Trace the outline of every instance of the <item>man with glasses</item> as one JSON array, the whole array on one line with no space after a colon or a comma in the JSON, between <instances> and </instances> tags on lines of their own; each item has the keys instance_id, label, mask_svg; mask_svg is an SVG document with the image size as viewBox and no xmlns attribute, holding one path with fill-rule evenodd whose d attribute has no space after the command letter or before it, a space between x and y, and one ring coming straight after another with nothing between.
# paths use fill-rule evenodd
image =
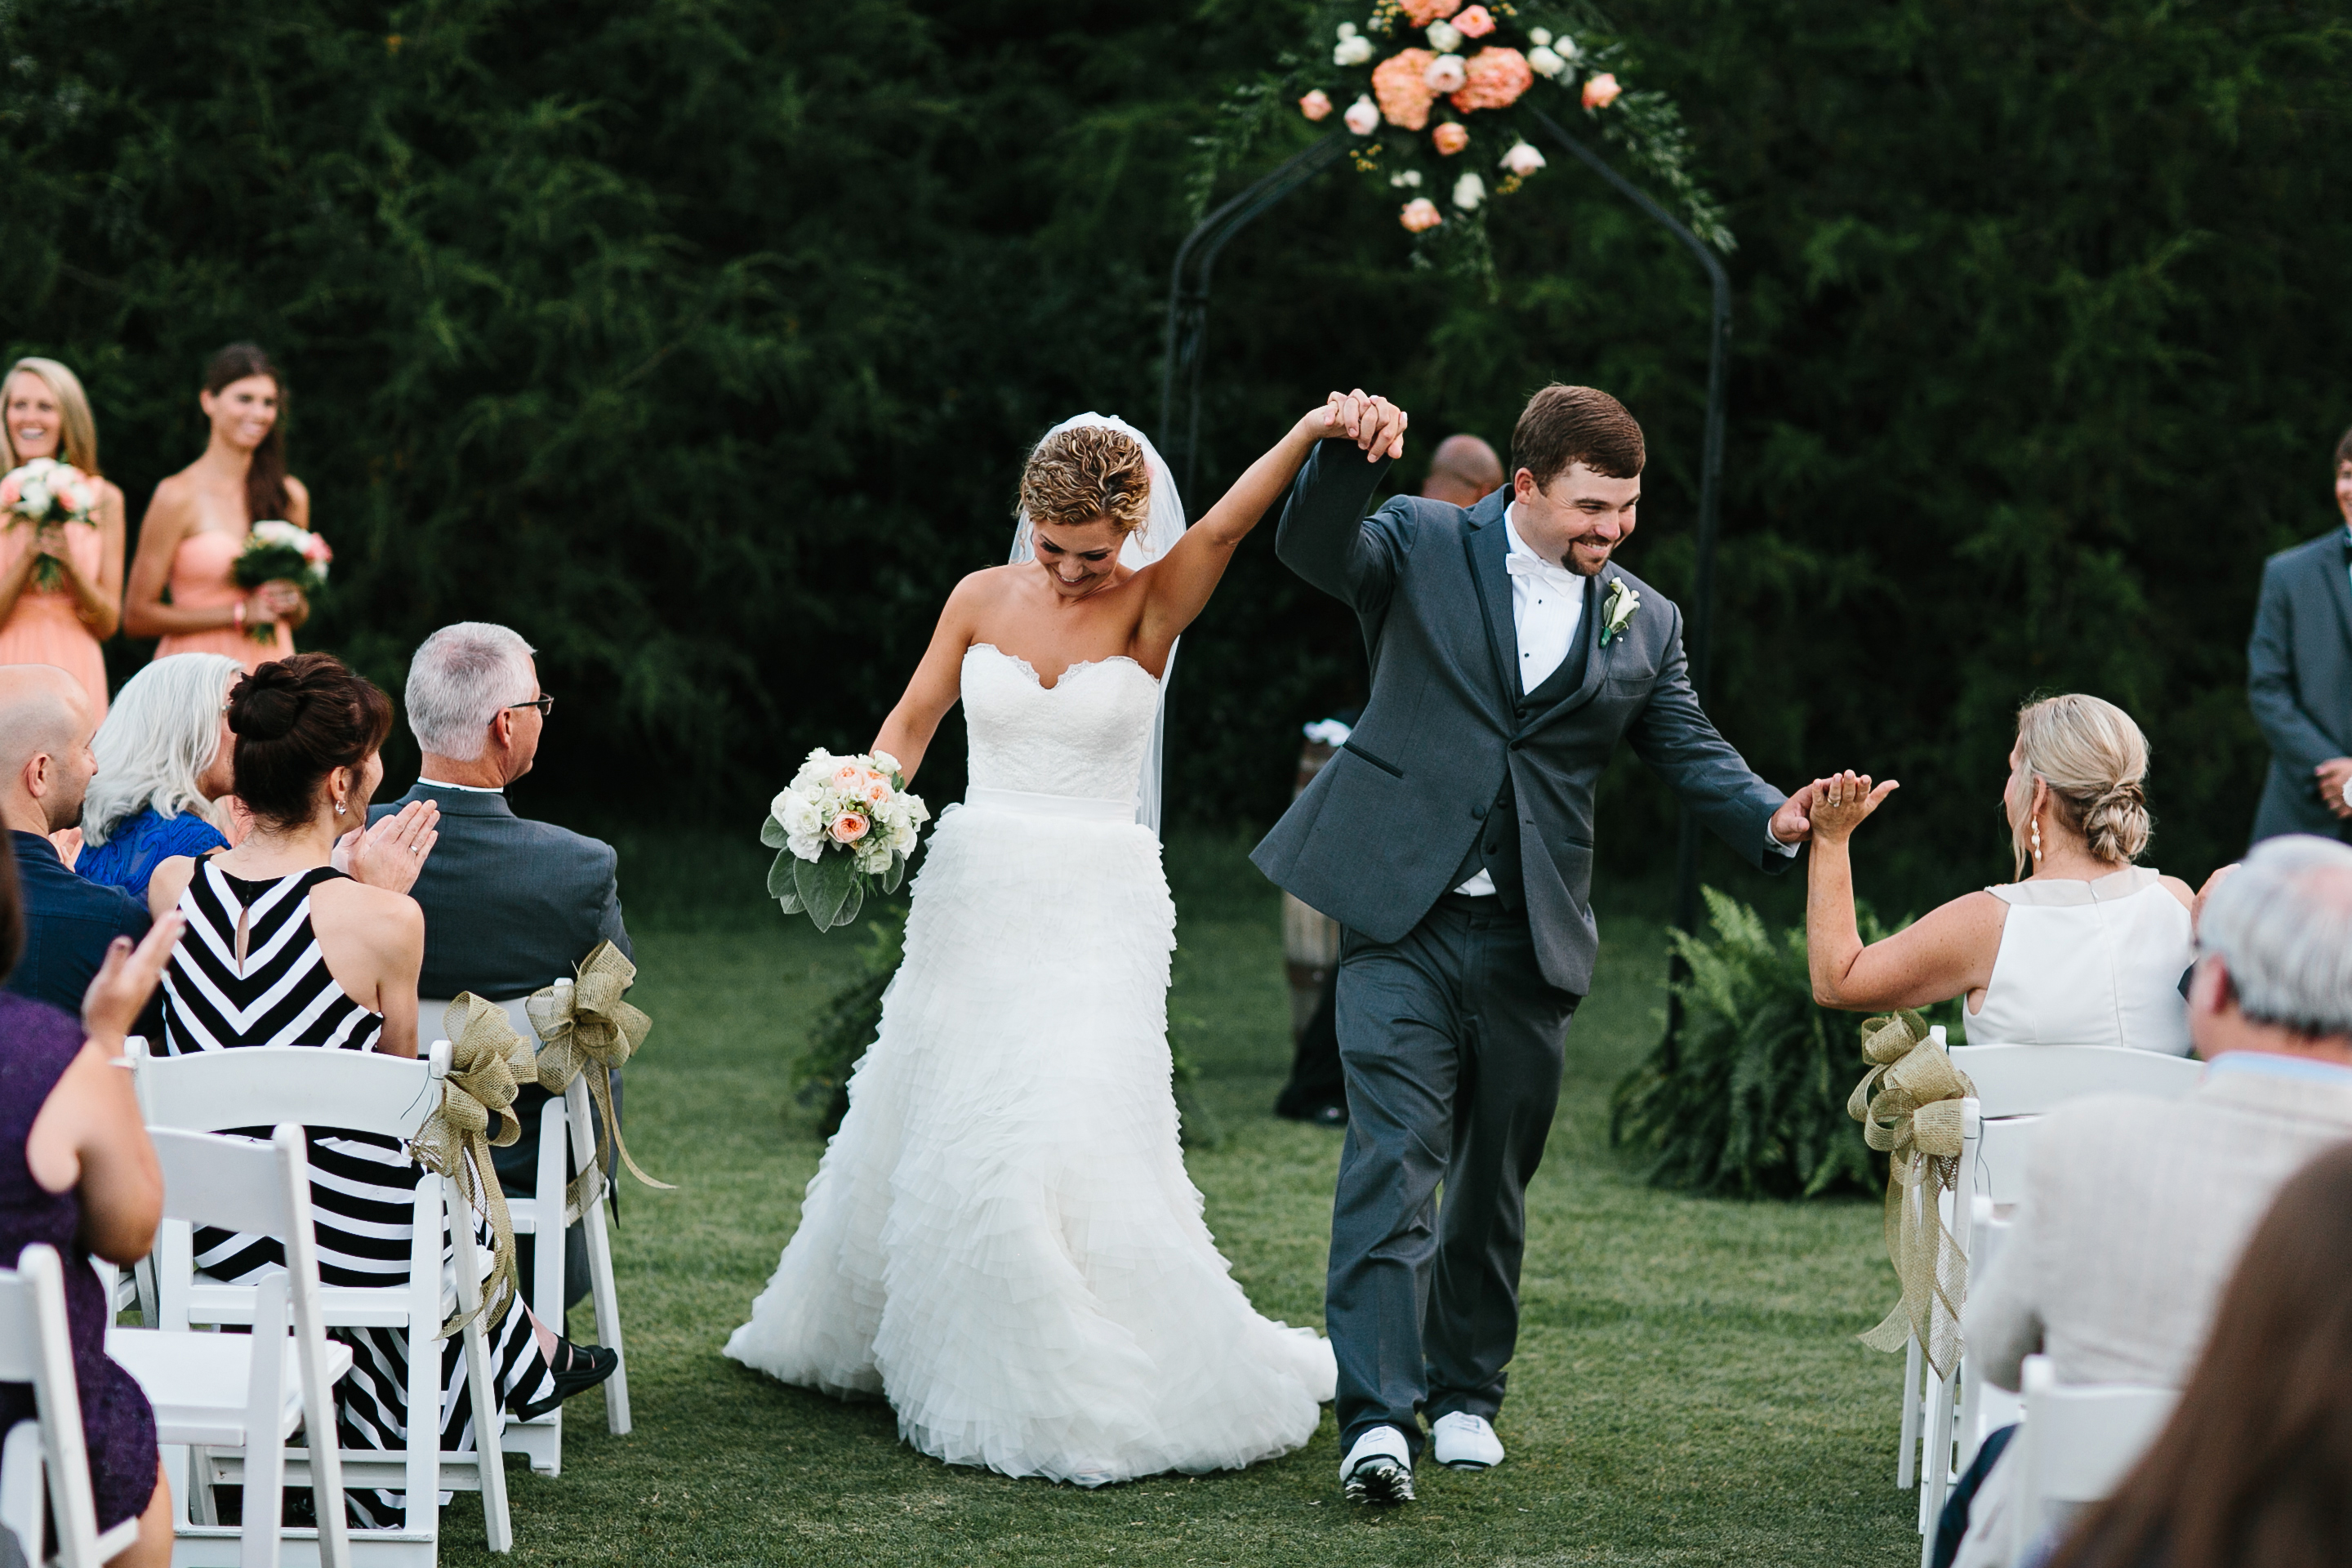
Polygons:
<instances>
[{"instance_id":1,"label":"man with glasses","mask_svg":"<svg viewBox=\"0 0 2352 1568\"><path fill-rule=\"evenodd\" d=\"M373 808L372 820L417 800L439 806L439 837L411 891L425 914L426 936L419 996L445 1000L466 991L500 1003L529 994L564 976L603 941L631 953L617 891L617 855L611 846L565 828L517 816L503 795L507 786L530 771L554 701L539 685L531 647L511 629L488 623L458 623L433 633L413 657L404 694L407 719L423 753L417 784L403 799ZM523 1130L518 1142L492 1152L504 1187L511 1195L530 1196L536 1180L541 1111L549 1096L535 1085L525 1084L514 1106ZM567 1298L575 1301L587 1291L584 1251L575 1244L567 1248ZM440 1017L419 1019L425 1039L437 1037ZM621 1074L612 1084L618 1111Z\"/></svg>"}]
</instances>

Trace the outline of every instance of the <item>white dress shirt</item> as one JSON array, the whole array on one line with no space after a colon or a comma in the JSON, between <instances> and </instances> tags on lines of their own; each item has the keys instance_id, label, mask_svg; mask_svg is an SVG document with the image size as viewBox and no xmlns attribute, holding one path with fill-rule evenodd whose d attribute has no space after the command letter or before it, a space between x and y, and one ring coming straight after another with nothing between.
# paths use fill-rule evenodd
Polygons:
<instances>
[{"instance_id":1,"label":"white dress shirt","mask_svg":"<svg viewBox=\"0 0 2352 1568\"><path fill-rule=\"evenodd\" d=\"M1525 543L1516 527L1517 503L1506 506L1505 523L1507 549L1504 565L1510 584L1521 695L1536 689L1563 664L1580 632L1586 579L1539 555ZM1484 867L1453 891L1467 897L1493 896L1497 890L1488 871ZM1797 847L1780 844L1767 827L1767 847L1784 856L1794 856Z\"/></svg>"},{"instance_id":2,"label":"white dress shirt","mask_svg":"<svg viewBox=\"0 0 2352 1568\"><path fill-rule=\"evenodd\" d=\"M427 778L419 774L418 784L427 787L471 793L502 794L502 787L468 785Z\"/></svg>"}]
</instances>

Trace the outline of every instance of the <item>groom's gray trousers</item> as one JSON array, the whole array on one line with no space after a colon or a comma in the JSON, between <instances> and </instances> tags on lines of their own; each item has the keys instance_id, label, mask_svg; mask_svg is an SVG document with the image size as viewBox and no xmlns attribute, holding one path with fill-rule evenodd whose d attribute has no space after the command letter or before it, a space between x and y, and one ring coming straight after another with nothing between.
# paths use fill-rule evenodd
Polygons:
<instances>
[{"instance_id":1,"label":"groom's gray trousers","mask_svg":"<svg viewBox=\"0 0 2352 1568\"><path fill-rule=\"evenodd\" d=\"M1505 910L1502 899L1446 895L1401 940L1389 943L1345 931L1336 1004L1349 1115L1336 1196L1326 1316L1339 1363L1337 1410L1344 1451L1370 1426L1395 1425L1419 1452L1421 1422L1461 1410L1492 1419L1500 1406L1517 1330L1517 1289L1525 1237L1524 1192L1543 1154L1559 1089L1565 1032L1580 998L1543 980L1525 910Z\"/></svg>"}]
</instances>

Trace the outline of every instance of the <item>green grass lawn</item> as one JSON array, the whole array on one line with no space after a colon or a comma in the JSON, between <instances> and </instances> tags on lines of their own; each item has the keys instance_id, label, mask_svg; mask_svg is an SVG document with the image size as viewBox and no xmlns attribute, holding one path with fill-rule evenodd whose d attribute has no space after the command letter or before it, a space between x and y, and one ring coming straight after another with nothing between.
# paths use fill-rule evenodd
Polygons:
<instances>
[{"instance_id":1,"label":"green grass lawn","mask_svg":"<svg viewBox=\"0 0 2352 1568\"><path fill-rule=\"evenodd\" d=\"M1855 1342L1894 1299L1874 1204L1752 1205L1686 1199L1634 1184L1606 1144L1608 1090L1654 1037L1665 956L1655 924L1603 915L1601 978L1570 1033L1566 1089L1545 1168L1531 1193L1521 1342L1499 1427L1511 1457L1485 1477L1423 1468L1418 1506L1379 1515L1341 1504L1331 1419L1303 1451L1243 1473L1146 1481L1090 1492L943 1466L900 1445L887 1405L848 1405L773 1383L719 1354L797 1223L800 1195L821 1154L814 1110L792 1103L782 1086L810 1011L838 981L858 944L757 901L765 856L754 847L665 839L624 844L623 875L642 974L634 998L656 1020L647 1048L627 1073L631 1152L677 1193L625 1188L616 1245L636 1426L627 1438L607 1435L601 1394L572 1403L564 1475L548 1481L510 1464L517 1563L1502 1564L1897 1563L1916 1555L1910 1497L1892 1485L1898 1363ZM1171 1011L1223 1139L1187 1157L1216 1236L1254 1301L1270 1316L1318 1325L1338 1134L1276 1121L1267 1110L1290 1057L1275 897L1232 841L1191 837L1171 844L1181 935ZM445 1562L488 1564L476 1500L463 1495L445 1512Z\"/></svg>"}]
</instances>

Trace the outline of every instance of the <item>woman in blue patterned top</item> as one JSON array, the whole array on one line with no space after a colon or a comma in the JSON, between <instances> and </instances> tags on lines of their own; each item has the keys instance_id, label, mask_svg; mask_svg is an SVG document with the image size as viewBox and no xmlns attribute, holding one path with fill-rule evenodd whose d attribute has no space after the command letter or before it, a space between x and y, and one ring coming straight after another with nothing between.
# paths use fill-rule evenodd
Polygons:
<instances>
[{"instance_id":1,"label":"woman in blue patterned top","mask_svg":"<svg viewBox=\"0 0 2352 1568\"><path fill-rule=\"evenodd\" d=\"M200 858L228 845L226 812L218 805L233 791L232 748L226 715L226 690L245 671L237 660L218 654L189 653L155 659L124 684L91 743L99 769L89 788L83 820L84 847L73 868L89 880L123 889L143 902L154 867L175 855Z\"/></svg>"}]
</instances>

